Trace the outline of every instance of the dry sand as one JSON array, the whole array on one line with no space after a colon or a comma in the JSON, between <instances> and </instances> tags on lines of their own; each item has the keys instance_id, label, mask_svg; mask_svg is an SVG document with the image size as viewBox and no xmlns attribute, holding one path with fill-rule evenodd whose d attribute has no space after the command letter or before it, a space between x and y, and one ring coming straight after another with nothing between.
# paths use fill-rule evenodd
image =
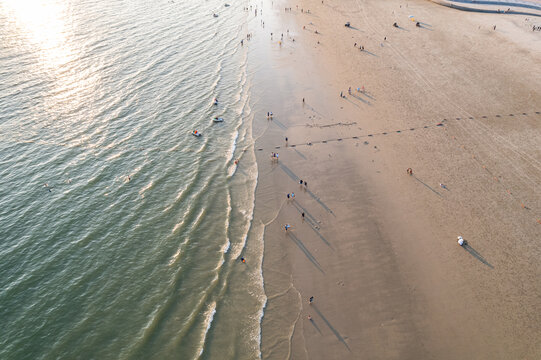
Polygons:
<instances>
[{"instance_id":1,"label":"dry sand","mask_svg":"<svg viewBox=\"0 0 541 360\"><path fill-rule=\"evenodd\" d=\"M263 273L268 301L262 326L262 358L274 359L541 359L541 155L541 32L531 32L531 24L541 24L540 18L525 20L525 16L461 12L426 1L401 2L397 1L307 0L296 3L276 1L263 5L263 15L254 20L253 54L266 64L253 73L256 102L276 114L271 122L259 113L254 121L259 172L254 221L266 223ZM366 93L347 94L348 87L365 86ZM470 247L457 246L456 235L463 235ZM271 162L270 151L280 152L280 162ZM410 14L423 25L419 28L407 18ZM288 222L293 227L287 235L281 227ZM306 190L298 185L299 178L309 182ZM296 192L295 201L285 199L288 192ZM363 52L353 46L355 42L366 47ZM313 305L307 304L310 296L316 297ZM414 176L405 174L410 166ZM257 25L263 18L266 28ZM350 20L352 28L342 26ZM283 137L289 137L287 149Z\"/></svg>"}]
</instances>

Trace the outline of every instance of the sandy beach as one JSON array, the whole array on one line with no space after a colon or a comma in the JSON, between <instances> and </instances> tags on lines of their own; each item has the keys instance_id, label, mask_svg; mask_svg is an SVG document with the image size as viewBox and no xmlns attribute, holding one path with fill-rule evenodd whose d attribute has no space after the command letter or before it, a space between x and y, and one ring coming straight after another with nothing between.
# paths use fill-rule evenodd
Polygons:
<instances>
[{"instance_id":1,"label":"sandy beach","mask_svg":"<svg viewBox=\"0 0 541 360\"><path fill-rule=\"evenodd\" d=\"M541 33L530 30L541 18L457 11L428 1L313 1L265 3L260 21L266 21L255 32L261 57L267 56L269 69L254 74L256 84L266 84L257 96L274 114L272 121L260 113L254 122L259 173L254 221L265 224L263 274L268 298L262 325L262 357L268 359L536 359L541 356L541 270L538 262L541 255L541 141ZM461 248L456 239L461 234L469 245ZM271 160L271 152L279 152L279 161ZM293 192L296 198L287 200L286 194ZM292 225L286 234L283 228L286 223Z\"/></svg>"}]
</instances>

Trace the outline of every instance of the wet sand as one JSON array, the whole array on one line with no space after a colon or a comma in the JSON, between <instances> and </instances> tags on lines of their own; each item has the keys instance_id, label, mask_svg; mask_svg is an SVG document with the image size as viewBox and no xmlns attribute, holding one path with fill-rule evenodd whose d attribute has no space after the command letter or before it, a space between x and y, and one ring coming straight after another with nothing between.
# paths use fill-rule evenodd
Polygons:
<instances>
[{"instance_id":1,"label":"wet sand","mask_svg":"<svg viewBox=\"0 0 541 360\"><path fill-rule=\"evenodd\" d=\"M266 359L460 359L537 359L541 354L541 270L539 265L541 229L541 128L541 33L531 31L531 18L461 12L426 1L323 1L291 3L274 1L273 10L264 6L265 27L255 33L261 57L268 56L268 68L254 75L256 83L265 84L258 97L275 116L270 121L261 113L254 122L259 173L254 222L265 223L263 272L268 300L262 325L262 357ZM459 247L456 236L463 235L470 246ZM270 152L279 152L279 162L271 161ZM295 192L295 200L287 200L285 194ZM300 178L309 182L306 188L299 186ZM286 234L282 227L287 223L293 227ZM286 34L281 46L277 43L281 33ZM413 14L420 27L407 18ZM365 93L354 90L364 85ZM352 46L363 45L365 52ZM414 175L405 174L411 166ZM352 28L342 25L350 20Z\"/></svg>"}]
</instances>

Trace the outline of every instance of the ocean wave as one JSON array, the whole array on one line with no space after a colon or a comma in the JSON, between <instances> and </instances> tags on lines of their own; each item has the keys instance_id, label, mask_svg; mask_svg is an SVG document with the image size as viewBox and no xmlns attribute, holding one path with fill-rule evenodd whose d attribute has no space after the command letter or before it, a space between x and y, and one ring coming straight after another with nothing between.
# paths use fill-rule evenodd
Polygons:
<instances>
[{"instance_id":1,"label":"ocean wave","mask_svg":"<svg viewBox=\"0 0 541 360\"><path fill-rule=\"evenodd\" d=\"M200 348L198 356L198 358L200 358L204 351L204 346L206 338L206 336L208 333L211 327L214 316L216 312L216 302L212 302L208 307L204 314L203 315L205 319L204 322L206 325L206 327L201 339L200 344Z\"/></svg>"}]
</instances>

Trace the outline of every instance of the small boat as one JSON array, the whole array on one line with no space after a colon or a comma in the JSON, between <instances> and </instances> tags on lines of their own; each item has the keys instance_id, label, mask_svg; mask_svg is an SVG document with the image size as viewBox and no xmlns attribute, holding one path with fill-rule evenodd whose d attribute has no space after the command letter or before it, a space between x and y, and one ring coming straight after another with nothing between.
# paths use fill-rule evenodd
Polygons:
<instances>
[{"instance_id":1,"label":"small boat","mask_svg":"<svg viewBox=\"0 0 541 360\"><path fill-rule=\"evenodd\" d=\"M192 133L192 135L196 137L200 137L201 135L201 133L196 130L195 129Z\"/></svg>"},{"instance_id":2,"label":"small boat","mask_svg":"<svg viewBox=\"0 0 541 360\"><path fill-rule=\"evenodd\" d=\"M218 14L214 13L213 16L214 17L216 18L217 16L218 18Z\"/></svg>"},{"instance_id":3,"label":"small boat","mask_svg":"<svg viewBox=\"0 0 541 360\"><path fill-rule=\"evenodd\" d=\"M224 119L220 117L217 117L213 118L213 121L216 122L223 122L224 120Z\"/></svg>"}]
</instances>

